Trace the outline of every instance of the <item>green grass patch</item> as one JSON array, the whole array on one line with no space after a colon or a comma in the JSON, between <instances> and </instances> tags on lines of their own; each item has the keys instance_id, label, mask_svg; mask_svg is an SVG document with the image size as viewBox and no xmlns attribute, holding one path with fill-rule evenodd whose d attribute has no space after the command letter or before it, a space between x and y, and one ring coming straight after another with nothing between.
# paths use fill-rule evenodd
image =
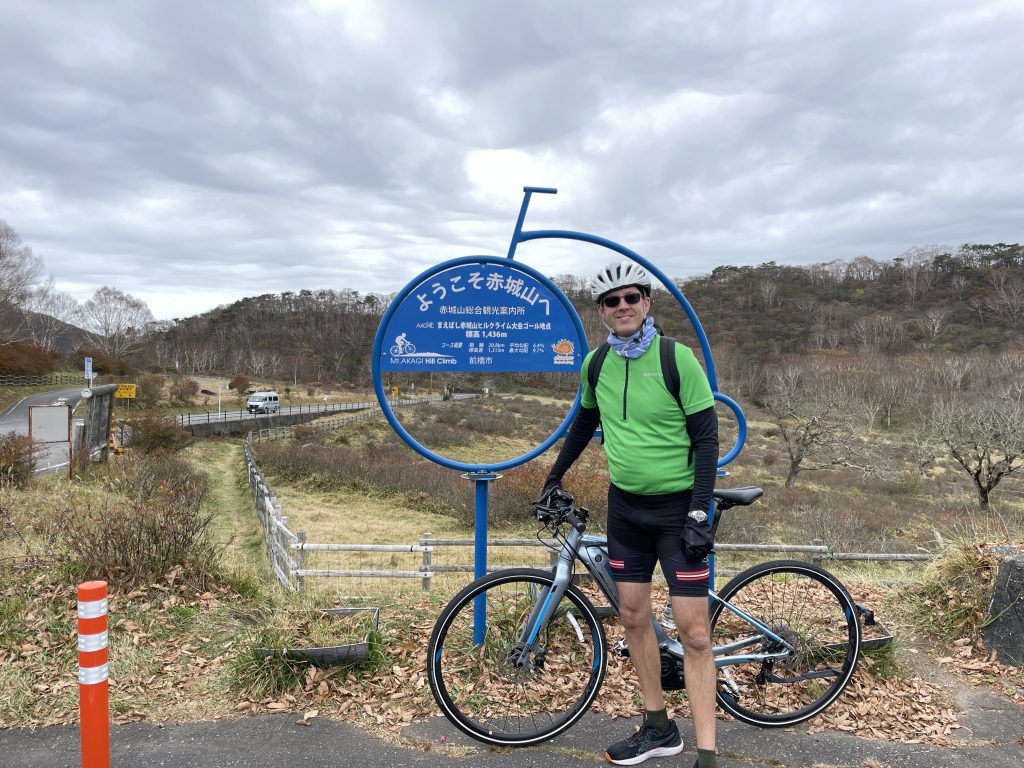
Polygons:
<instances>
[{"instance_id":1,"label":"green grass patch","mask_svg":"<svg viewBox=\"0 0 1024 768\"><path fill-rule=\"evenodd\" d=\"M939 556L925 567L918 581L906 589L903 594L909 614L913 622L933 637L949 642L965 638L977 638L987 619L987 612L1000 559L972 538L959 533L944 539Z\"/></svg>"}]
</instances>

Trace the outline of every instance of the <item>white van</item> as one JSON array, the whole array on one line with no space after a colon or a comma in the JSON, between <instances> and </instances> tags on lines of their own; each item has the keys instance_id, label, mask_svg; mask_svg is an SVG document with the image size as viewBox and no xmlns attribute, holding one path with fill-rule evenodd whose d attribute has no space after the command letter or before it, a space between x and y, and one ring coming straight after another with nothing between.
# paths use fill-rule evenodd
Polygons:
<instances>
[{"instance_id":1,"label":"white van","mask_svg":"<svg viewBox=\"0 0 1024 768\"><path fill-rule=\"evenodd\" d=\"M250 413L276 413L279 409L279 396L277 392L273 391L256 391L249 398L246 405L246 410Z\"/></svg>"}]
</instances>

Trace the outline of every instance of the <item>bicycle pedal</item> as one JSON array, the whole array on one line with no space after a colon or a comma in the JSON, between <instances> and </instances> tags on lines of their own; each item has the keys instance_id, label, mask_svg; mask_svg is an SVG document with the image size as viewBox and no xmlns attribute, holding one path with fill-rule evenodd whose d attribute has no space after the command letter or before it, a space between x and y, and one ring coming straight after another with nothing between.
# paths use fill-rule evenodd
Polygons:
<instances>
[{"instance_id":1,"label":"bicycle pedal","mask_svg":"<svg viewBox=\"0 0 1024 768\"><path fill-rule=\"evenodd\" d=\"M616 643L613 649L613 653L620 657L627 658L631 656L627 642L624 637Z\"/></svg>"}]
</instances>

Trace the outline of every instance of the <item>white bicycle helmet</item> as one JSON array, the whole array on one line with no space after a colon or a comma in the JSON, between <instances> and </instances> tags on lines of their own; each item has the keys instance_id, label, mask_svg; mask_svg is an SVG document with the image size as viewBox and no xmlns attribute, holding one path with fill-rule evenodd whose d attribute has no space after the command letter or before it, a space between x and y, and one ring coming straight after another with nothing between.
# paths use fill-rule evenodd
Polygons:
<instances>
[{"instance_id":1,"label":"white bicycle helmet","mask_svg":"<svg viewBox=\"0 0 1024 768\"><path fill-rule=\"evenodd\" d=\"M591 282L591 292L593 301L598 302L604 294L616 289L634 285L638 286L646 296L650 296L652 288L651 278L647 270L635 262L628 260L624 260L620 262L614 262L601 269Z\"/></svg>"}]
</instances>

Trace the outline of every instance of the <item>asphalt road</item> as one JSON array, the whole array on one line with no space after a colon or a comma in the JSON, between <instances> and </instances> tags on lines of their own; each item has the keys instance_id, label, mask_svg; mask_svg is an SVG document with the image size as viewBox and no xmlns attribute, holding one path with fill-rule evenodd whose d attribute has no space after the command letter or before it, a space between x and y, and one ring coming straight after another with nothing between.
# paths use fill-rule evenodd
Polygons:
<instances>
[{"instance_id":1,"label":"asphalt road","mask_svg":"<svg viewBox=\"0 0 1024 768\"><path fill-rule=\"evenodd\" d=\"M607 743L627 735L638 722L589 713L567 733L543 745L521 749L492 750L458 733L440 716L413 723L403 731L404 747L376 737L350 723L315 717L308 726L297 725L298 715L271 715L207 723L173 724L131 723L111 728L111 765L121 768L336 768L341 765L386 768L445 766L464 768L566 768L605 765L601 754ZM862 768L962 768L973 764L987 768L1020 768L1024 763L1024 709L992 693L990 699L981 694L971 709L963 713L953 746L939 747L859 738L836 732L809 734L804 728L764 730L731 721L719 721L719 767L724 768ZM78 729L72 725L45 728L0 730L0 763L6 768L76 768L80 763ZM646 765L691 767L695 754L690 721L678 721L687 748L678 758L649 761Z\"/></svg>"},{"instance_id":2,"label":"asphalt road","mask_svg":"<svg viewBox=\"0 0 1024 768\"><path fill-rule=\"evenodd\" d=\"M82 391L86 386L81 387L47 391L25 397L0 414L0 434L15 432L22 435L28 435L29 421L29 407L43 405L69 405L73 412L81 398ZM68 466L68 447L67 443L55 444L39 443L37 447L37 473L52 472Z\"/></svg>"}]
</instances>

